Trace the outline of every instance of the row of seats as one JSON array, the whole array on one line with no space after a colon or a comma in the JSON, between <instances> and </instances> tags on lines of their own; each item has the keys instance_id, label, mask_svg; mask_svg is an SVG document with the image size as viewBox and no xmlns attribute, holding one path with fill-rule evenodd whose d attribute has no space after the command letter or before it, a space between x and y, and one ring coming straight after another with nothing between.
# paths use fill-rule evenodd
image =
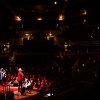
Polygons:
<instances>
[{"instance_id":1,"label":"row of seats","mask_svg":"<svg viewBox=\"0 0 100 100\"><path fill-rule=\"evenodd\" d=\"M7 91L9 92L4 92L0 93L0 100L14 100L14 93L11 91Z\"/></svg>"}]
</instances>

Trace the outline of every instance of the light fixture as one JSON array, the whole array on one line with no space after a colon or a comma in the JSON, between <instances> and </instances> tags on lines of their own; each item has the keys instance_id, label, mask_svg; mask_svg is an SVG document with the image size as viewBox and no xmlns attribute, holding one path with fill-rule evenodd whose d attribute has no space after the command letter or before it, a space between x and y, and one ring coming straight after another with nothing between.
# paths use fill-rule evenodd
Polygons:
<instances>
[{"instance_id":1,"label":"light fixture","mask_svg":"<svg viewBox=\"0 0 100 100\"><path fill-rule=\"evenodd\" d=\"M21 17L22 16L15 16L15 20L19 22L22 20Z\"/></svg>"},{"instance_id":2,"label":"light fixture","mask_svg":"<svg viewBox=\"0 0 100 100\"><path fill-rule=\"evenodd\" d=\"M59 16L58 20L60 21L64 20L64 16L62 14L60 15Z\"/></svg>"},{"instance_id":3,"label":"light fixture","mask_svg":"<svg viewBox=\"0 0 100 100\"><path fill-rule=\"evenodd\" d=\"M99 30L100 28L98 25L97 29Z\"/></svg>"},{"instance_id":4,"label":"light fixture","mask_svg":"<svg viewBox=\"0 0 100 100\"><path fill-rule=\"evenodd\" d=\"M87 21L85 18L83 21L83 23L84 25Z\"/></svg>"},{"instance_id":5,"label":"light fixture","mask_svg":"<svg viewBox=\"0 0 100 100\"><path fill-rule=\"evenodd\" d=\"M87 15L87 11L85 10L83 10L82 13L82 15Z\"/></svg>"},{"instance_id":6,"label":"light fixture","mask_svg":"<svg viewBox=\"0 0 100 100\"><path fill-rule=\"evenodd\" d=\"M54 4L57 5L57 1L55 1Z\"/></svg>"},{"instance_id":7,"label":"light fixture","mask_svg":"<svg viewBox=\"0 0 100 100\"><path fill-rule=\"evenodd\" d=\"M42 17L38 17L37 20L39 21L43 20Z\"/></svg>"},{"instance_id":8,"label":"light fixture","mask_svg":"<svg viewBox=\"0 0 100 100\"><path fill-rule=\"evenodd\" d=\"M29 34L27 33L24 35L29 36Z\"/></svg>"}]
</instances>

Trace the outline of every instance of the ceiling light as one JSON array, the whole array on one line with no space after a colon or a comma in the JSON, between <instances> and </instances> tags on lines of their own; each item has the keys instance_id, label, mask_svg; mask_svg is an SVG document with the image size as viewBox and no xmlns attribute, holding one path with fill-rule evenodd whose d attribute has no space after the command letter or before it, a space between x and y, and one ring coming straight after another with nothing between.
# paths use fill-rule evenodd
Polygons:
<instances>
[{"instance_id":1,"label":"ceiling light","mask_svg":"<svg viewBox=\"0 0 100 100\"><path fill-rule=\"evenodd\" d=\"M29 34L27 33L24 35L29 36Z\"/></svg>"},{"instance_id":2,"label":"ceiling light","mask_svg":"<svg viewBox=\"0 0 100 100\"><path fill-rule=\"evenodd\" d=\"M54 4L57 5L57 1L55 1Z\"/></svg>"},{"instance_id":3,"label":"ceiling light","mask_svg":"<svg viewBox=\"0 0 100 100\"><path fill-rule=\"evenodd\" d=\"M43 19L40 17L36 19L39 21L41 21Z\"/></svg>"},{"instance_id":4,"label":"ceiling light","mask_svg":"<svg viewBox=\"0 0 100 100\"><path fill-rule=\"evenodd\" d=\"M56 25L57 29L59 25L57 23Z\"/></svg>"},{"instance_id":5,"label":"ceiling light","mask_svg":"<svg viewBox=\"0 0 100 100\"><path fill-rule=\"evenodd\" d=\"M85 11L84 9L82 12L82 15L86 15L87 13L86 9Z\"/></svg>"},{"instance_id":6,"label":"ceiling light","mask_svg":"<svg viewBox=\"0 0 100 100\"><path fill-rule=\"evenodd\" d=\"M83 23L84 25L87 21L85 18L83 21Z\"/></svg>"},{"instance_id":7,"label":"ceiling light","mask_svg":"<svg viewBox=\"0 0 100 100\"><path fill-rule=\"evenodd\" d=\"M99 25L97 28L98 29L100 29Z\"/></svg>"},{"instance_id":8,"label":"ceiling light","mask_svg":"<svg viewBox=\"0 0 100 100\"><path fill-rule=\"evenodd\" d=\"M22 20L20 16L15 16L15 20L17 21L21 21Z\"/></svg>"},{"instance_id":9,"label":"ceiling light","mask_svg":"<svg viewBox=\"0 0 100 100\"><path fill-rule=\"evenodd\" d=\"M64 16L62 15L60 15L58 19L60 21L64 20Z\"/></svg>"}]
</instances>

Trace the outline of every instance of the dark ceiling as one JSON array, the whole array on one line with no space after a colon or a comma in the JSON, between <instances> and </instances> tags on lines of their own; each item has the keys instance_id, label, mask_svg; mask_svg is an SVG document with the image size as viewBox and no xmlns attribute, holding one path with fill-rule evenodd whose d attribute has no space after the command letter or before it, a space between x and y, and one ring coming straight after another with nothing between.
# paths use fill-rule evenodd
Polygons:
<instances>
[{"instance_id":1,"label":"dark ceiling","mask_svg":"<svg viewBox=\"0 0 100 100\"><path fill-rule=\"evenodd\" d=\"M0 22L0 34L5 36L6 35L8 39L8 36L12 36L11 33L12 35L15 31L16 30L52 30L61 30L63 34L62 33L61 37L66 37L67 40L98 40L100 39L99 30L100 23L99 8L99 4L97 0L0 0ZM63 13L65 17L65 20L61 22L57 20L58 16L62 13ZM16 16L17 15L22 17L22 22L17 22L14 20L14 16ZM86 10L87 11L87 15L82 15L82 10ZM38 17L42 17L43 19L43 21L37 21L36 18ZM55 6L54 2L57 1L57 3ZM86 21L85 23L83 22ZM58 28L57 26L58 23Z\"/></svg>"},{"instance_id":2,"label":"dark ceiling","mask_svg":"<svg viewBox=\"0 0 100 100\"><path fill-rule=\"evenodd\" d=\"M34 29L32 30L37 29L41 29L39 28L44 29L42 28L46 29L50 28L50 29L54 28L55 30L56 19L57 19L59 14L60 14L62 9L65 2L64 0L55 0L58 2L56 6L54 3L54 0L8 0L10 1L6 0L2 0L1 3L2 1L1 8L2 10L1 17L4 17L2 18L5 22L5 18L6 18L8 22L10 19L10 23L12 21L13 23L14 17L15 16L21 16L22 18L22 23L24 27L24 29ZM42 17L43 19L44 20L40 22L35 19L38 17Z\"/></svg>"}]
</instances>

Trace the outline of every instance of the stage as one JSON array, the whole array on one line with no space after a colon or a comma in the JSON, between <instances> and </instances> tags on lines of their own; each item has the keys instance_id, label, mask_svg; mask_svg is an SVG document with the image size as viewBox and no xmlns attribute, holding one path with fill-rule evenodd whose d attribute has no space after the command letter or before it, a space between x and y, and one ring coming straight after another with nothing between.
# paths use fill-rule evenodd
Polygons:
<instances>
[{"instance_id":1,"label":"stage","mask_svg":"<svg viewBox=\"0 0 100 100\"><path fill-rule=\"evenodd\" d=\"M12 87L14 86L8 87L10 86L6 87L3 87L1 84L0 87L0 93L5 93L5 95L8 91L12 91L14 94L14 100L27 100L29 98L35 98L39 92L38 92L34 90L32 90L29 92L26 90L24 94L25 95L21 95L20 91L19 93L18 91L18 87Z\"/></svg>"}]
</instances>

